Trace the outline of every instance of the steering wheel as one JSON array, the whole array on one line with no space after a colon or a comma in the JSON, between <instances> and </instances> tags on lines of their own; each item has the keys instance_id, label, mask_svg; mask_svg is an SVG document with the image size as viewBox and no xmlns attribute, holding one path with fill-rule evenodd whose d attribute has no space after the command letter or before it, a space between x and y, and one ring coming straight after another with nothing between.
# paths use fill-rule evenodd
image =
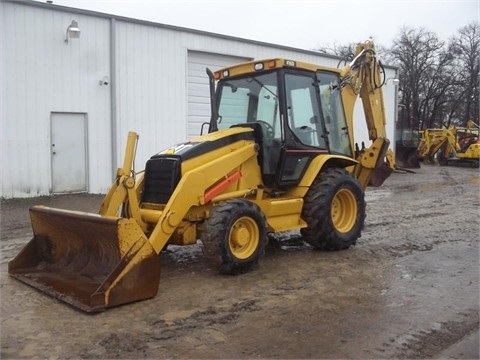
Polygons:
<instances>
[{"instance_id":1,"label":"steering wheel","mask_svg":"<svg viewBox=\"0 0 480 360\"><path fill-rule=\"evenodd\" d=\"M274 138L275 131L271 124L268 123L268 122L261 120L256 120L256 122L260 124L264 133L264 137L269 138Z\"/></svg>"}]
</instances>

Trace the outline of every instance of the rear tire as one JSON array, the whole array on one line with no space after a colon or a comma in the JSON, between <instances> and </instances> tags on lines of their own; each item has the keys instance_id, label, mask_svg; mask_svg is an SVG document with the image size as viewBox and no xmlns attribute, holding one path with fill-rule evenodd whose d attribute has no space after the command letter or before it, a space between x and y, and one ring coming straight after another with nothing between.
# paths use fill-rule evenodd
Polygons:
<instances>
[{"instance_id":1,"label":"rear tire","mask_svg":"<svg viewBox=\"0 0 480 360\"><path fill-rule=\"evenodd\" d=\"M207 261L217 268L220 273L227 274L238 274L247 272L257 267L260 257L264 254L267 241L267 232L265 219L259 207L255 204L249 201L242 199L233 199L221 203L212 209L208 220L206 220L205 229L202 234L201 239L203 246L203 252Z\"/></svg>"},{"instance_id":2,"label":"rear tire","mask_svg":"<svg viewBox=\"0 0 480 360\"><path fill-rule=\"evenodd\" d=\"M358 180L354 176L343 169L331 168L321 173L313 182L304 199L304 204L302 212L302 217L308 224L307 228L300 229L305 241L316 249L327 250L342 250L356 244L356 240L360 237L364 225L366 204L363 191Z\"/></svg>"}]
</instances>

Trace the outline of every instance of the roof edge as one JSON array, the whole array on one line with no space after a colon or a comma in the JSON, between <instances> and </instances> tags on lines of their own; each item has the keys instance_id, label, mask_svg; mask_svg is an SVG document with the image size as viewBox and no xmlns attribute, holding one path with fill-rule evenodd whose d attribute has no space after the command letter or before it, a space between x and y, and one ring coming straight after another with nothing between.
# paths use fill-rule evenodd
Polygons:
<instances>
[{"instance_id":1,"label":"roof edge","mask_svg":"<svg viewBox=\"0 0 480 360\"><path fill-rule=\"evenodd\" d=\"M121 21L161 28L170 30L179 31L195 34L209 36L227 40L233 40L251 44L277 48L287 50L299 52L306 54L322 56L334 60L342 60L342 58L338 56L327 54L317 51L298 48L289 46L249 39L206 31L188 28L145 20L138 19L112 14L77 8L31 0L3 0L6 2L19 4L57 11L70 12L90 16L94 16L107 19L114 19L118 21ZM384 64L385 69L386 68L397 70L398 68L394 66Z\"/></svg>"}]
</instances>

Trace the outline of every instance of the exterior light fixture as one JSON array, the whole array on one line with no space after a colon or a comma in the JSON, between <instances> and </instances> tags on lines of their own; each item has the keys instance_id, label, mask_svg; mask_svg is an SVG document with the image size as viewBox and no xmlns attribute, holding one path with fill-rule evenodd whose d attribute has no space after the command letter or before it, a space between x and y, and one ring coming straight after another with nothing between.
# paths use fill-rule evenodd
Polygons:
<instances>
[{"instance_id":1,"label":"exterior light fixture","mask_svg":"<svg viewBox=\"0 0 480 360\"><path fill-rule=\"evenodd\" d=\"M392 80L392 82L395 86L399 85L400 81L398 78L388 78L385 80L385 84L387 84L389 80Z\"/></svg>"},{"instance_id":2,"label":"exterior light fixture","mask_svg":"<svg viewBox=\"0 0 480 360\"><path fill-rule=\"evenodd\" d=\"M78 23L76 20L72 20L71 24L68 27L66 31L66 36L65 40L64 40L67 45L68 43L70 38L72 39L81 37L80 36L80 28L78 27Z\"/></svg>"}]
</instances>

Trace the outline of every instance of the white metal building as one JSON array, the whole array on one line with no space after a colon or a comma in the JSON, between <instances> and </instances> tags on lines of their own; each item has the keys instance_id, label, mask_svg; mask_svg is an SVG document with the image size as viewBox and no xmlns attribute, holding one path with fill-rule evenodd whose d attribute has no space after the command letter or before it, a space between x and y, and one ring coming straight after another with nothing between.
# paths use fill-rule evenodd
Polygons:
<instances>
[{"instance_id":1,"label":"white metal building","mask_svg":"<svg viewBox=\"0 0 480 360\"><path fill-rule=\"evenodd\" d=\"M283 57L336 67L339 60L315 52L122 17L26 0L0 1L0 81L0 128L1 196L6 198L35 196L71 192L105 193L109 188L117 167L121 164L128 131L136 131L141 135L136 159L136 168L141 170L150 156L169 146L199 134L202 123L208 121L210 112L208 84L205 68L215 69L245 60L273 57ZM384 89L389 137L393 144L395 112L395 88L391 81ZM357 132L360 139L367 140L363 114L361 107L355 111L358 116ZM77 27L80 34L78 38L67 36L67 27ZM396 69L387 67L387 78L396 78Z\"/></svg>"}]
</instances>

